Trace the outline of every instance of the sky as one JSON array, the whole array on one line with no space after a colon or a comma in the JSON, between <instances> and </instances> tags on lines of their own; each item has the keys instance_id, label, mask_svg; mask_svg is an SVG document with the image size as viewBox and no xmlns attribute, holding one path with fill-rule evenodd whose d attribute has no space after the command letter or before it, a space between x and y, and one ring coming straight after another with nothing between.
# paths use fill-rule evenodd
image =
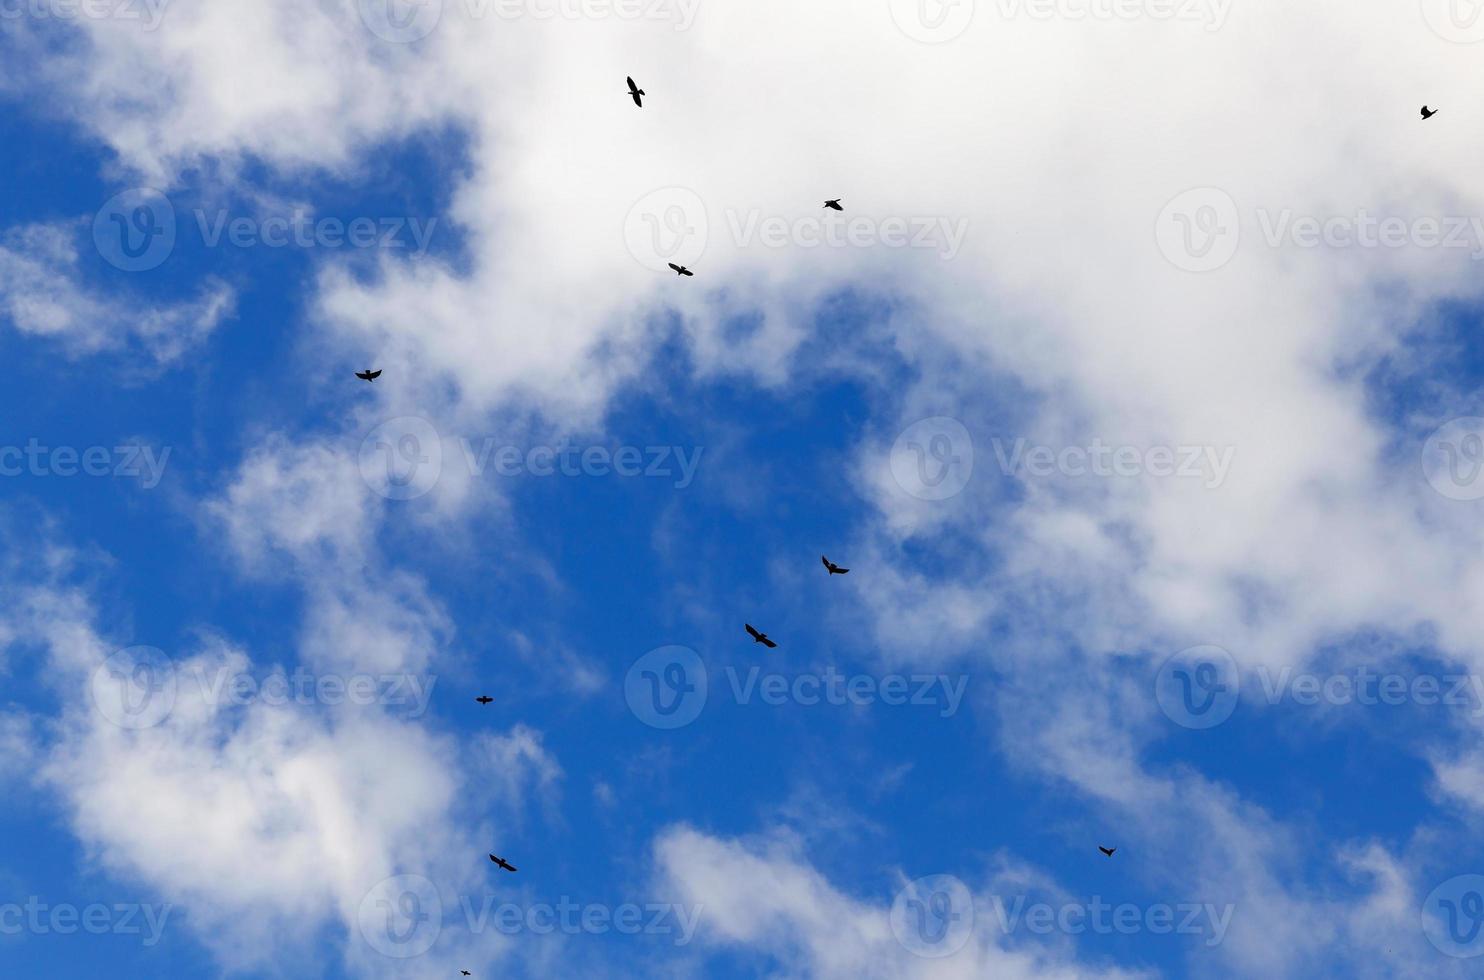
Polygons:
<instances>
[{"instance_id":1,"label":"sky","mask_svg":"<svg viewBox=\"0 0 1484 980\"><path fill-rule=\"evenodd\" d=\"M1484 126L1471 110L1484 18L1471 0L1302 5L1246 0L17 0L0 3L0 351L0 973L18 977L429 978L479 976L931 978L1466 977L1484 951L1484 360L1474 350L1484 303L1484 192L1475 176Z\"/></svg>"}]
</instances>

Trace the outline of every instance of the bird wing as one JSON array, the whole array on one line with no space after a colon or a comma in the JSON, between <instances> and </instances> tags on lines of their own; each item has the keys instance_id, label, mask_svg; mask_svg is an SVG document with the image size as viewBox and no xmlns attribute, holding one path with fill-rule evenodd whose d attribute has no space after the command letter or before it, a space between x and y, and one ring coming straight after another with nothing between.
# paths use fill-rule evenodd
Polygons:
<instances>
[{"instance_id":1,"label":"bird wing","mask_svg":"<svg viewBox=\"0 0 1484 980\"><path fill-rule=\"evenodd\" d=\"M755 639L760 638L761 633L749 624L744 624L747 632Z\"/></svg>"},{"instance_id":2,"label":"bird wing","mask_svg":"<svg viewBox=\"0 0 1484 980\"><path fill-rule=\"evenodd\" d=\"M829 561L826 557L822 555L821 558L822 563L828 568L833 567Z\"/></svg>"},{"instance_id":3,"label":"bird wing","mask_svg":"<svg viewBox=\"0 0 1484 980\"><path fill-rule=\"evenodd\" d=\"M626 77L627 84L631 92L637 92L638 88L632 77Z\"/></svg>"},{"instance_id":4,"label":"bird wing","mask_svg":"<svg viewBox=\"0 0 1484 980\"><path fill-rule=\"evenodd\" d=\"M849 573L850 569L846 568L841 568L835 565L834 571L840 574L845 574Z\"/></svg>"},{"instance_id":5,"label":"bird wing","mask_svg":"<svg viewBox=\"0 0 1484 980\"><path fill-rule=\"evenodd\" d=\"M669 268L677 272L682 272L681 267L673 263L668 263Z\"/></svg>"},{"instance_id":6,"label":"bird wing","mask_svg":"<svg viewBox=\"0 0 1484 980\"><path fill-rule=\"evenodd\" d=\"M380 370L369 373L369 377L373 380L380 377L384 373Z\"/></svg>"},{"instance_id":7,"label":"bird wing","mask_svg":"<svg viewBox=\"0 0 1484 980\"><path fill-rule=\"evenodd\" d=\"M778 644L770 639L763 638L762 641L765 646L769 648L776 648Z\"/></svg>"}]
</instances>

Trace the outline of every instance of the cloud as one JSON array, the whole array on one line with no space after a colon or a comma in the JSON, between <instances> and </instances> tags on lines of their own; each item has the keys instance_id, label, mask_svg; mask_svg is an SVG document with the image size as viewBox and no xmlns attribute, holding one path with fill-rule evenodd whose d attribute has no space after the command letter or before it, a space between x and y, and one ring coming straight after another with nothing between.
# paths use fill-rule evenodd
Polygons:
<instances>
[{"instance_id":1,"label":"cloud","mask_svg":"<svg viewBox=\"0 0 1484 980\"><path fill-rule=\"evenodd\" d=\"M991 925L979 923L960 950L945 958L923 958L894 936L890 907L859 900L843 893L784 840L746 842L716 838L684 826L667 829L655 842L656 869L667 887L675 889L681 902L702 906L698 940L711 946L751 953L762 963L783 965L798 975L823 978L870 977L963 978L974 977L1131 978L1147 974L1078 964L1074 954L1059 948L1010 949L995 939ZM989 909L988 896L977 896L975 906Z\"/></svg>"},{"instance_id":2,"label":"cloud","mask_svg":"<svg viewBox=\"0 0 1484 980\"><path fill-rule=\"evenodd\" d=\"M72 228L50 225L31 225L8 230L0 241L0 310L18 332L57 342L70 357L138 347L158 363L169 363L203 341L234 309L235 291L214 280L203 284L193 299L155 306L131 296L127 299L84 281L80 270Z\"/></svg>"}]
</instances>

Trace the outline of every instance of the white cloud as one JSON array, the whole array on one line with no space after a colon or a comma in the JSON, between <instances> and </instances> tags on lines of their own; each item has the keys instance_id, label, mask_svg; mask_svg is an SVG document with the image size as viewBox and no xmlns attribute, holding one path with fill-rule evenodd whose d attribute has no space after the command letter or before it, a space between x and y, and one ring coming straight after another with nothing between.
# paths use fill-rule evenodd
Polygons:
<instances>
[{"instance_id":1,"label":"white cloud","mask_svg":"<svg viewBox=\"0 0 1484 980\"><path fill-rule=\"evenodd\" d=\"M203 285L195 298L158 306L131 296L123 297L87 283L79 272L74 229L62 226L32 225L7 231L0 247L0 310L18 332L61 342L63 350L73 356L136 346L144 349L156 362L171 362L202 341L233 311L234 290L214 280Z\"/></svg>"},{"instance_id":2,"label":"white cloud","mask_svg":"<svg viewBox=\"0 0 1484 980\"><path fill-rule=\"evenodd\" d=\"M697 940L719 947L749 951L796 975L824 978L962 978L992 976L1006 978L1130 978L1147 974L1083 965L1067 950L1053 946L1011 949L995 939L995 931L988 922L979 922L963 948L948 958L920 957L895 937L890 921L890 903L876 904L847 896L799 854L787 839L748 842L715 838L684 826L667 830L655 843L657 871L684 903L702 906ZM989 896L976 896L977 917L988 918Z\"/></svg>"}]
</instances>

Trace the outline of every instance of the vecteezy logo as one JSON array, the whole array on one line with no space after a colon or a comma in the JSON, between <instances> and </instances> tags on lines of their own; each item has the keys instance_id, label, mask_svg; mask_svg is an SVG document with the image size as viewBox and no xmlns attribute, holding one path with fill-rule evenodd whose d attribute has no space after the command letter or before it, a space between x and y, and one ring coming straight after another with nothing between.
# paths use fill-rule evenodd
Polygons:
<instances>
[{"instance_id":1,"label":"vecteezy logo","mask_svg":"<svg viewBox=\"0 0 1484 980\"><path fill-rule=\"evenodd\" d=\"M973 471L974 459L973 442L967 430L958 420L947 417L933 417L914 423L901 433L894 444L890 459L890 466L893 477L900 488L911 496L925 500L944 500L959 494L968 483Z\"/></svg>"},{"instance_id":2,"label":"vecteezy logo","mask_svg":"<svg viewBox=\"0 0 1484 980\"><path fill-rule=\"evenodd\" d=\"M672 645L651 650L636 661L628 671L625 681L625 698L633 714L642 722L658 729L675 729L689 724L698 717L705 705L708 693L707 671L698 654L690 648Z\"/></svg>"},{"instance_id":3,"label":"vecteezy logo","mask_svg":"<svg viewBox=\"0 0 1484 980\"><path fill-rule=\"evenodd\" d=\"M1453 877L1433 890L1423 904L1421 913L1423 930L1434 946L1446 955L1457 958L1471 958L1484 954L1484 875L1468 874Z\"/></svg>"},{"instance_id":4,"label":"vecteezy logo","mask_svg":"<svg viewBox=\"0 0 1484 980\"><path fill-rule=\"evenodd\" d=\"M1440 494L1450 499L1464 501L1484 499L1484 417L1464 417L1449 422L1438 429L1425 443L1422 454L1423 472L1430 485Z\"/></svg>"},{"instance_id":5,"label":"vecteezy logo","mask_svg":"<svg viewBox=\"0 0 1484 980\"><path fill-rule=\"evenodd\" d=\"M1166 259L1182 270L1193 272L1209 272L1224 266L1235 254L1240 241L1240 222L1235 201L1221 189L1207 187L1188 190L1178 195L1166 204L1156 220L1156 243Z\"/></svg>"},{"instance_id":6,"label":"vecteezy logo","mask_svg":"<svg viewBox=\"0 0 1484 980\"><path fill-rule=\"evenodd\" d=\"M1421 0L1422 14L1430 29L1441 38L1450 42L1466 44L1484 40L1484 3L1479 0Z\"/></svg>"},{"instance_id":7,"label":"vecteezy logo","mask_svg":"<svg viewBox=\"0 0 1484 980\"><path fill-rule=\"evenodd\" d=\"M953 875L940 874L920 878L909 883L897 893L890 914L891 928L898 941L911 952L924 958L943 958L958 952L969 940L974 928L974 908L972 896L967 887Z\"/></svg>"},{"instance_id":8,"label":"vecteezy logo","mask_svg":"<svg viewBox=\"0 0 1484 980\"><path fill-rule=\"evenodd\" d=\"M172 204L164 194L151 188L133 188L114 195L95 215L93 221L93 237L96 249L107 262L124 271L139 272L154 269L163 263L173 251L177 234L175 213Z\"/></svg>"},{"instance_id":9,"label":"vecteezy logo","mask_svg":"<svg viewBox=\"0 0 1484 980\"><path fill-rule=\"evenodd\" d=\"M670 187L656 190L644 196L631 207L624 221L625 242L631 255L645 267L658 272L668 271L669 262L684 266L695 264L705 252L709 230L708 214L704 202L693 190L681 187Z\"/></svg>"},{"instance_id":10,"label":"vecteezy logo","mask_svg":"<svg viewBox=\"0 0 1484 980\"><path fill-rule=\"evenodd\" d=\"M169 716L175 702L177 683L173 662L163 651L153 647L136 646L117 651L94 670L91 679L91 692L95 706L110 721L122 728L138 730L153 727Z\"/></svg>"},{"instance_id":11,"label":"vecteezy logo","mask_svg":"<svg viewBox=\"0 0 1484 980\"><path fill-rule=\"evenodd\" d=\"M416 875L399 875L387 878L378 883L363 897L358 910L358 921L361 934L373 949L389 958L404 959L420 956L431 948L441 932L442 916L441 900L436 886L426 878Z\"/></svg>"},{"instance_id":12,"label":"vecteezy logo","mask_svg":"<svg viewBox=\"0 0 1484 980\"><path fill-rule=\"evenodd\" d=\"M436 28L441 18L443 0L357 0L358 11L363 24L381 39L394 43L409 43L424 38Z\"/></svg>"},{"instance_id":13,"label":"vecteezy logo","mask_svg":"<svg viewBox=\"0 0 1484 980\"><path fill-rule=\"evenodd\" d=\"M408 500L423 496L435 487L441 475L442 447L440 435L430 422L420 417L399 417L377 426L362 440L358 462L362 478L372 490L384 497L395 500Z\"/></svg>"},{"instance_id":14,"label":"vecteezy logo","mask_svg":"<svg viewBox=\"0 0 1484 980\"><path fill-rule=\"evenodd\" d=\"M975 0L887 0L891 16L899 30L914 40L928 44L940 44L956 38L967 30L975 17Z\"/></svg>"},{"instance_id":15,"label":"vecteezy logo","mask_svg":"<svg viewBox=\"0 0 1484 980\"><path fill-rule=\"evenodd\" d=\"M1164 662L1155 680L1156 701L1169 718L1184 727L1198 730L1215 727L1229 718L1235 709L1240 693L1240 675L1235 661L1229 652L1217 646L1204 645L1188 648L1173 655Z\"/></svg>"}]
</instances>

